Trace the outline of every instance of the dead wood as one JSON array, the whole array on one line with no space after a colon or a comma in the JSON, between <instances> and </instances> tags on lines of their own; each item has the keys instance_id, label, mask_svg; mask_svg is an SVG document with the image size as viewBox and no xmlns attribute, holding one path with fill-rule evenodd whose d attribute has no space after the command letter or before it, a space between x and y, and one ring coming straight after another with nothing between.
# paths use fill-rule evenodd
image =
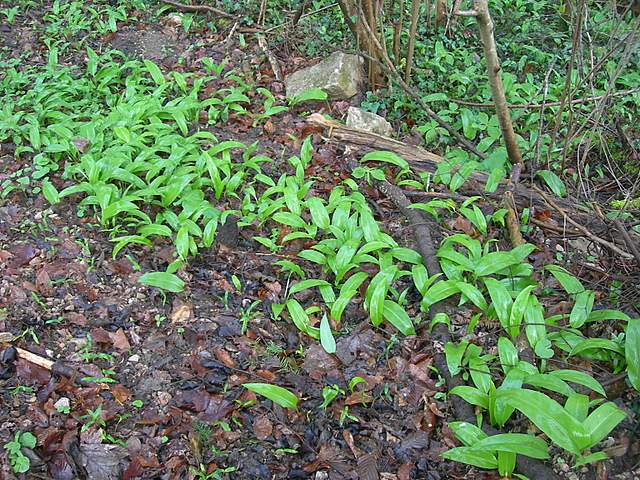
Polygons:
<instances>
[{"instance_id":1,"label":"dead wood","mask_svg":"<svg viewBox=\"0 0 640 480\"><path fill-rule=\"evenodd\" d=\"M385 150L393 152L406 159L414 170L435 173L439 163L446 161L444 157L415 146L409 145L400 141L361 130L353 129L326 119L321 114L311 114L306 121L327 128L330 140L343 145L357 146L367 151L374 150ZM488 176L485 172L473 172L460 190L475 195L481 195L499 202L510 184L505 180L501 182L495 192L491 193L484 192ZM586 209L581 210L568 199L556 199L555 203L575 219L583 224L589 224L593 232L608 232L609 226ZM519 208L537 207L545 211L549 206L541 194L521 183L517 183L513 187L512 195L515 203Z\"/></svg>"},{"instance_id":2,"label":"dead wood","mask_svg":"<svg viewBox=\"0 0 640 480\"><path fill-rule=\"evenodd\" d=\"M235 16L217 8L211 6L205 5L191 5L183 4L176 2L172 0L161 0L165 3L172 6L176 9L180 11L191 12L210 12L222 17L230 19L235 19Z\"/></svg>"}]
</instances>

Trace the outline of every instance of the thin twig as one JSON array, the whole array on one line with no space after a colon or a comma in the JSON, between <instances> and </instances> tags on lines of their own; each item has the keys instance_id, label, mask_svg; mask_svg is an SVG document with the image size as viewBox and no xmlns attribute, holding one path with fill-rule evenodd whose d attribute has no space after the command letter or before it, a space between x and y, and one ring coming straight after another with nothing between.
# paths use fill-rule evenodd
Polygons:
<instances>
[{"instance_id":1,"label":"thin twig","mask_svg":"<svg viewBox=\"0 0 640 480\"><path fill-rule=\"evenodd\" d=\"M550 102L545 103L544 101L539 104L508 104L508 108L513 109L543 109L547 107L554 107L562 105L560 101ZM490 103L472 102L454 98L449 98L448 100L462 105L483 108L494 108L496 104ZM603 94L603 95L574 99L570 102L573 104L579 104L586 103L603 99L607 95ZM611 94L609 97L619 97L629 95L635 93L640 92L640 87L636 88L630 89Z\"/></svg>"},{"instance_id":2,"label":"thin twig","mask_svg":"<svg viewBox=\"0 0 640 480\"><path fill-rule=\"evenodd\" d=\"M235 19L235 16L217 8L211 6L205 5L187 5L176 2L172 0L161 0L165 3L172 6L177 9L182 11L193 12L200 12L207 11L228 19Z\"/></svg>"},{"instance_id":3,"label":"thin twig","mask_svg":"<svg viewBox=\"0 0 640 480\"><path fill-rule=\"evenodd\" d=\"M627 246L631 251L637 262L640 267L640 251L636 245L626 229L619 220L620 219L615 219L613 222L618 231L620 232Z\"/></svg>"},{"instance_id":4,"label":"thin twig","mask_svg":"<svg viewBox=\"0 0 640 480\"><path fill-rule=\"evenodd\" d=\"M312 16L327 10L338 6L338 2L336 2L331 4L324 6L311 12L305 13L299 16L298 21L305 18ZM291 21L287 21L275 26L269 28L263 31L266 34L293 24L292 19Z\"/></svg>"},{"instance_id":5,"label":"thin twig","mask_svg":"<svg viewBox=\"0 0 640 480\"><path fill-rule=\"evenodd\" d=\"M547 203L550 206L563 216L564 220L572 225L586 236L595 242L603 245L622 257L628 259L635 258L632 254L622 250L614 244L597 236L591 232L585 227L577 222L572 218L559 206L541 189L534 185L533 187Z\"/></svg>"}]
</instances>

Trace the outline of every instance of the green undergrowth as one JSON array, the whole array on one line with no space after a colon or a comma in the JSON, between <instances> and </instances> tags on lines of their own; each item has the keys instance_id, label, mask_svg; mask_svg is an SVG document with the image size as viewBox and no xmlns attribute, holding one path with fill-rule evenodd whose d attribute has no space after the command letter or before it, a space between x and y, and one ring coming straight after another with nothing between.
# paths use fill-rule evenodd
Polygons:
<instances>
[{"instance_id":1,"label":"green undergrowth","mask_svg":"<svg viewBox=\"0 0 640 480\"><path fill-rule=\"evenodd\" d=\"M4 195L41 192L51 204L77 204L77 214L91 217L113 242L113 257L143 247L173 246L175 260L141 276L140 282L178 293L187 287L180 274L187 261L213 246L218 228L233 214L239 218L238 226L253 233L254 247L281 255L276 264L288 285L282 304L273 305L273 320L288 320L332 354L348 320L343 318L346 307L359 296L374 328L390 325L405 335L414 335L418 327L430 328L442 322L462 337L444 346L449 373L462 376L466 384L450 391L477 407L479 426L485 422L514 431L488 438L476 425L453 422L450 426L463 445L447 451L444 457L513 476L516 453L536 458L549 457L549 443L571 455L575 466L605 458L598 445L626 416L616 404L606 401L604 389L590 373L570 367L572 357L599 362L614 373L627 372L629 384L640 390L640 320L596 304L596 295L562 267L548 265L538 274L527 261L537 247L528 244L501 252L488 231L503 224L503 210L486 217L472 199L460 204L440 199L414 206L439 221L455 210L468 219L480 233L477 239L460 233L444 239L437 252L444 276L430 275L417 251L401 246L377 221L358 183L383 178L392 170L396 183L426 190L431 179L413 174L406 161L386 151L366 154L353 176L334 188L326 198L317 195L306 172L314 158L311 138L305 139L299 153L277 163L279 176L266 173L275 160L259 152L259 145L232 140L220 141L212 131L240 116L251 116L254 125L286 110L301 99L279 102L265 89L255 91L253 106L249 94L252 87L222 65L204 61L207 72L201 74L165 73L149 61L130 60L115 52L99 55L88 49L86 69L59 65L57 49L51 49L46 66L26 67L12 61L1 64L0 91L4 101L0 116L0 141L15 143L17 159L27 165L2 185ZM440 313L426 326L430 306L445 300L472 314L465 331L455 331L454 319ZM248 384L250 389L289 408L299 408L297 395L275 386ZM481 347L473 341L485 321L496 321L501 327L496 346ZM564 296L573 306L567 315L549 315L544 304L551 294ZM547 438L521 432L512 418L516 409L529 419ZM465 176L444 171L434 178L455 190L465 181ZM301 239L308 246L295 255L287 255L290 242ZM607 339L588 336L595 325L606 325ZM317 301L301 300L300 291L318 289ZM530 347L534 357L521 360L516 344ZM551 275L558 286L553 293L543 286ZM212 95L202 95L208 84L218 85ZM315 91L306 96L320 98Z\"/></svg>"}]
</instances>

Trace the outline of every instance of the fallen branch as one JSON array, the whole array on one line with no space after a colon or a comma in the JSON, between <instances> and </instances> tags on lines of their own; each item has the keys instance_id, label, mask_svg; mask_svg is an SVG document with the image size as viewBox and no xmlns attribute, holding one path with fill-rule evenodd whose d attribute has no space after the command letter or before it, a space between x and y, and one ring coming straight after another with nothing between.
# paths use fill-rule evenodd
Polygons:
<instances>
[{"instance_id":1,"label":"fallen branch","mask_svg":"<svg viewBox=\"0 0 640 480\"><path fill-rule=\"evenodd\" d=\"M211 6L205 5L188 5L179 3L172 0L161 0L165 3L172 6L176 9L181 11L190 12L210 12L222 17L230 19L235 19L235 16L217 8Z\"/></svg>"},{"instance_id":2,"label":"fallen branch","mask_svg":"<svg viewBox=\"0 0 640 480\"><path fill-rule=\"evenodd\" d=\"M421 171L435 173L439 163L447 161L444 157L417 147L383 136L361 130L350 128L336 122L325 119L322 115L316 113L309 116L306 120L315 125L321 126L328 129L329 139L341 145L347 144L358 146L365 150L387 150L397 154L409 162L412 168ZM473 172L460 190L466 192L477 194L500 201L508 187L508 181L502 181L494 193L484 192L488 176L485 172ZM514 187L512 193L515 204L521 208L528 208L534 206L544 209L548 209L548 204L538 192L518 182ZM598 230L604 231L608 230L608 225L587 211L578 210L571 202L558 198L557 203L573 217L585 223L594 222Z\"/></svg>"},{"instance_id":3,"label":"fallen branch","mask_svg":"<svg viewBox=\"0 0 640 480\"><path fill-rule=\"evenodd\" d=\"M614 225L621 234L627 246L631 251L637 262L640 267L640 252L638 248L631 237L626 229L618 219L613 220Z\"/></svg>"},{"instance_id":4,"label":"fallen branch","mask_svg":"<svg viewBox=\"0 0 640 480\"><path fill-rule=\"evenodd\" d=\"M509 104L506 106L510 109L542 109L548 107L556 107L561 105L560 100L555 102L550 102L538 104ZM466 101L461 99L449 98L448 100L461 105L483 108L495 108L495 103L486 103ZM570 104L579 104L586 103L603 99L606 95L602 95L582 98L573 99ZM619 97L629 95L635 93L640 92L640 87L614 93L608 96L610 97Z\"/></svg>"},{"instance_id":5,"label":"fallen branch","mask_svg":"<svg viewBox=\"0 0 640 480\"><path fill-rule=\"evenodd\" d=\"M603 239L600 237L594 234L585 227L576 221L569 215L558 205L543 191L534 185L533 189L538 192L547 203L551 207L563 216L563 219L571 224L586 236L595 242L608 248L615 253L626 259L634 259L633 255L621 249L613 243Z\"/></svg>"}]
</instances>

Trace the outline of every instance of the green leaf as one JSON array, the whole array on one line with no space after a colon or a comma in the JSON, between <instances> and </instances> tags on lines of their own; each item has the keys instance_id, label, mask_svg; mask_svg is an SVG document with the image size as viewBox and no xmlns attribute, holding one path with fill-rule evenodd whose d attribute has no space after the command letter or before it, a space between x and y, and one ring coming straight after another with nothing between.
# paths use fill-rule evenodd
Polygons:
<instances>
[{"instance_id":1,"label":"green leaf","mask_svg":"<svg viewBox=\"0 0 640 480\"><path fill-rule=\"evenodd\" d=\"M429 288L425 294L422 301L424 306L428 307L459 292L459 289L455 280L444 280L436 283Z\"/></svg>"},{"instance_id":2,"label":"green leaf","mask_svg":"<svg viewBox=\"0 0 640 480\"><path fill-rule=\"evenodd\" d=\"M609 458L607 454L603 451L599 451L586 456L578 456L574 463L574 468L577 468L587 464L605 460Z\"/></svg>"},{"instance_id":3,"label":"green leaf","mask_svg":"<svg viewBox=\"0 0 640 480\"><path fill-rule=\"evenodd\" d=\"M571 312L569 320L571 327L576 328L580 328L586 321L593 307L595 296L594 292L590 290L586 290L576 294L576 300Z\"/></svg>"},{"instance_id":4,"label":"green leaf","mask_svg":"<svg viewBox=\"0 0 640 480\"><path fill-rule=\"evenodd\" d=\"M561 379L547 374L536 373L536 374L527 375L523 380L523 383L539 388L543 388L566 396L572 396L575 392L568 384Z\"/></svg>"},{"instance_id":5,"label":"green leaf","mask_svg":"<svg viewBox=\"0 0 640 480\"><path fill-rule=\"evenodd\" d=\"M536 176L541 177L556 196L563 197L566 195L566 189L564 184L560 178L553 172L548 170L540 170L536 172Z\"/></svg>"},{"instance_id":6,"label":"green leaf","mask_svg":"<svg viewBox=\"0 0 640 480\"><path fill-rule=\"evenodd\" d=\"M606 320L618 320L629 321L630 317L626 314L620 311L616 310L611 310L603 309L601 310L592 310L587 319L587 322L592 322Z\"/></svg>"},{"instance_id":7,"label":"green leaf","mask_svg":"<svg viewBox=\"0 0 640 480\"><path fill-rule=\"evenodd\" d=\"M481 440L474 445L475 448L493 451L502 451L515 453L538 459L544 459L549 458L548 450L548 446L545 441L532 435L513 433L506 433L490 436Z\"/></svg>"},{"instance_id":8,"label":"green leaf","mask_svg":"<svg viewBox=\"0 0 640 480\"><path fill-rule=\"evenodd\" d=\"M394 301L386 299L388 300L384 300L383 315L386 320L397 329L406 336L415 335L415 330L410 318L404 308Z\"/></svg>"},{"instance_id":9,"label":"green leaf","mask_svg":"<svg viewBox=\"0 0 640 480\"><path fill-rule=\"evenodd\" d=\"M290 299L286 302L286 306L293 322L300 331L307 334L310 334L310 324L308 315L304 309L296 299Z\"/></svg>"},{"instance_id":10,"label":"green leaf","mask_svg":"<svg viewBox=\"0 0 640 480\"><path fill-rule=\"evenodd\" d=\"M330 218L327 209L323 203L320 199L316 197L312 197L305 202L310 211L313 221L315 225L322 229L327 229L330 224Z\"/></svg>"},{"instance_id":11,"label":"green leaf","mask_svg":"<svg viewBox=\"0 0 640 480\"><path fill-rule=\"evenodd\" d=\"M45 179L42 183L42 192L46 200L51 204L56 204L60 201L60 197L59 193L55 187L50 181Z\"/></svg>"},{"instance_id":12,"label":"green leaf","mask_svg":"<svg viewBox=\"0 0 640 480\"><path fill-rule=\"evenodd\" d=\"M449 422L448 424L450 428L454 433L455 436L466 446L473 446L479 441L487 438L487 434L478 427L470 423L461 421Z\"/></svg>"},{"instance_id":13,"label":"green leaf","mask_svg":"<svg viewBox=\"0 0 640 480\"><path fill-rule=\"evenodd\" d=\"M158 86L161 86L167 82L159 67L154 63L149 60L145 59L144 62L146 68L149 73L154 81Z\"/></svg>"},{"instance_id":14,"label":"green leaf","mask_svg":"<svg viewBox=\"0 0 640 480\"><path fill-rule=\"evenodd\" d=\"M20 441L21 445L27 448L34 449L36 446L37 442L37 438L30 432L23 432L20 437Z\"/></svg>"},{"instance_id":15,"label":"green leaf","mask_svg":"<svg viewBox=\"0 0 640 480\"><path fill-rule=\"evenodd\" d=\"M585 421L588 415L589 405L589 396L577 393L575 393L567 397L565 404L565 409L569 413L581 423Z\"/></svg>"},{"instance_id":16,"label":"green leaf","mask_svg":"<svg viewBox=\"0 0 640 480\"><path fill-rule=\"evenodd\" d=\"M185 259L188 257L189 251L189 238L189 230L187 226L183 225L178 231L176 235L175 244L176 250L180 258Z\"/></svg>"},{"instance_id":17,"label":"green leaf","mask_svg":"<svg viewBox=\"0 0 640 480\"><path fill-rule=\"evenodd\" d=\"M374 151L366 154L362 157L361 162L374 161L389 163L397 166L404 170L405 169L409 169L409 165L408 162L396 154L392 152L384 151Z\"/></svg>"},{"instance_id":18,"label":"green leaf","mask_svg":"<svg viewBox=\"0 0 640 480\"><path fill-rule=\"evenodd\" d=\"M509 339L505 337L500 337L498 341L498 351L501 364L504 371L506 374L512 368L516 367L519 361L517 349Z\"/></svg>"},{"instance_id":19,"label":"green leaf","mask_svg":"<svg viewBox=\"0 0 640 480\"><path fill-rule=\"evenodd\" d=\"M273 220L286 225L296 228L305 229L307 225L304 221L299 215L289 212L279 212L273 215Z\"/></svg>"},{"instance_id":20,"label":"green leaf","mask_svg":"<svg viewBox=\"0 0 640 480\"><path fill-rule=\"evenodd\" d=\"M292 285L289 291L289 296L299 292L310 288L323 286L330 285L327 281L320 279L307 279Z\"/></svg>"},{"instance_id":21,"label":"green leaf","mask_svg":"<svg viewBox=\"0 0 640 480\"><path fill-rule=\"evenodd\" d=\"M585 432L589 435L591 443L585 448L589 448L595 445L607 436L626 416L624 412L612 402L608 402L601 405L589 415L583 424Z\"/></svg>"},{"instance_id":22,"label":"green leaf","mask_svg":"<svg viewBox=\"0 0 640 480\"><path fill-rule=\"evenodd\" d=\"M177 293L182 292L186 284L179 277L174 274L165 272L149 272L144 274L139 278L138 282L142 284L159 288L170 292Z\"/></svg>"},{"instance_id":23,"label":"green leaf","mask_svg":"<svg viewBox=\"0 0 640 480\"><path fill-rule=\"evenodd\" d=\"M309 101L320 101L325 100L328 98L326 93L322 90L318 88L311 88L300 93L296 95L289 100L292 105Z\"/></svg>"},{"instance_id":24,"label":"green leaf","mask_svg":"<svg viewBox=\"0 0 640 480\"><path fill-rule=\"evenodd\" d=\"M585 372L574 370L555 370L548 372L548 375L556 377L566 381L585 386L605 397L606 397L606 394L599 382Z\"/></svg>"},{"instance_id":25,"label":"green leaf","mask_svg":"<svg viewBox=\"0 0 640 480\"><path fill-rule=\"evenodd\" d=\"M491 252L483 256L476 264L475 273L478 276L485 276L494 274L509 267L520 263L520 260L516 258L509 252Z\"/></svg>"},{"instance_id":26,"label":"green leaf","mask_svg":"<svg viewBox=\"0 0 640 480\"><path fill-rule=\"evenodd\" d=\"M584 286L581 283L576 277L571 274L565 269L556 265L546 265L545 268L547 271L551 272L556 279L569 294L576 294L581 292L585 290Z\"/></svg>"},{"instance_id":27,"label":"green leaf","mask_svg":"<svg viewBox=\"0 0 640 480\"><path fill-rule=\"evenodd\" d=\"M371 321L374 326L378 326L382 323L384 316L384 303L387 292L397 271L397 267L394 264L380 271L376 275L371 281L366 293L366 304L370 315Z\"/></svg>"},{"instance_id":28,"label":"green leaf","mask_svg":"<svg viewBox=\"0 0 640 480\"><path fill-rule=\"evenodd\" d=\"M460 397L470 404L479 406L485 409L489 409L489 395L483 392L477 388L465 385L462 385L455 387L449 391L449 394L456 395Z\"/></svg>"},{"instance_id":29,"label":"green leaf","mask_svg":"<svg viewBox=\"0 0 640 480\"><path fill-rule=\"evenodd\" d=\"M628 378L631 384L636 390L640 392L640 318L629 320L626 328L625 341L625 355L627 366L627 372Z\"/></svg>"},{"instance_id":30,"label":"green leaf","mask_svg":"<svg viewBox=\"0 0 640 480\"><path fill-rule=\"evenodd\" d=\"M510 311L513 302L511 296L504 285L494 278L485 278L484 282L499 320L504 329L509 329Z\"/></svg>"},{"instance_id":31,"label":"green leaf","mask_svg":"<svg viewBox=\"0 0 640 480\"><path fill-rule=\"evenodd\" d=\"M445 345L445 355L447 366L451 375L454 376L459 373L462 360L466 349L468 345L468 341L461 341L458 345L452 342L448 342Z\"/></svg>"},{"instance_id":32,"label":"green leaf","mask_svg":"<svg viewBox=\"0 0 640 480\"><path fill-rule=\"evenodd\" d=\"M455 461L485 469L496 469L498 465L497 460L494 454L485 450L480 450L473 447L468 447L459 447L453 448L441 454L444 459Z\"/></svg>"},{"instance_id":33,"label":"green leaf","mask_svg":"<svg viewBox=\"0 0 640 480\"><path fill-rule=\"evenodd\" d=\"M488 305L484 297L478 288L471 284L463 281L457 281L455 284L462 294L465 296L475 305L482 311L487 311Z\"/></svg>"},{"instance_id":34,"label":"green leaf","mask_svg":"<svg viewBox=\"0 0 640 480\"><path fill-rule=\"evenodd\" d=\"M585 448L585 440L589 441L588 436L585 432L583 425L572 416L557 402L541 392L525 389L498 390L499 397L504 400L511 406L520 411L555 443L571 453L578 454Z\"/></svg>"},{"instance_id":35,"label":"green leaf","mask_svg":"<svg viewBox=\"0 0 640 480\"><path fill-rule=\"evenodd\" d=\"M320 324L320 338L321 344L324 349L327 353L332 354L336 352L336 344L326 313L322 318Z\"/></svg>"},{"instance_id":36,"label":"green leaf","mask_svg":"<svg viewBox=\"0 0 640 480\"><path fill-rule=\"evenodd\" d=\"M591 350L595 349L596 350L601 349L608 350L612 351L621 355L625 355L624 349L617 343L611 340L606 339L602 338L589 338L582 341L573 347L568 356L574 356L585 352Z\"/></svg>"},{"instance_id":37,"label":"green leaf","mask_svg":"<svg viewBox=\"0 0 640 480\"><path fill-rule=\"evenodd\" d=\"M285 388L275 385L263 383L247 383L242 386L255 393L265 397L284 408L288 408L293 409L297 408L298 400L297 396Z\"/></svg>"},{"instance_id":38,"label":"green leaf","mask_svg":"<svg viewBox=\"0 0 640 480\"><path fill-rule=\"evenodd\" d=\"M307 249L300 252L298 254L299 257L312 262L318 264L322 265L326 263L326 256L318 251L314 250Z\"/></svg>"},{"instance_id":39,"label":"green leaf","mask_svg":"<svg viewBox=\"0 0 640 480\"><path fill-rule=\"evenodd\" d=\"M520 291L512 305L509 317L509 333L512 338L518 337L520 330L519 326L520 326L526 310L531 291L537 287L535 286L529 286Z\"/></svg>"},{"instance_id":40,"label":"green leaf","mask_svg":"<svg viewBox=\"0 0 640 480\"><path fill-rule=\"evenodd\" d=\"M494 168L491 172L487 179L485 186L485 192L490 193L495 192L501 181L504 177L506 171L502 168Z\"/></svg>"}]
</instances>

